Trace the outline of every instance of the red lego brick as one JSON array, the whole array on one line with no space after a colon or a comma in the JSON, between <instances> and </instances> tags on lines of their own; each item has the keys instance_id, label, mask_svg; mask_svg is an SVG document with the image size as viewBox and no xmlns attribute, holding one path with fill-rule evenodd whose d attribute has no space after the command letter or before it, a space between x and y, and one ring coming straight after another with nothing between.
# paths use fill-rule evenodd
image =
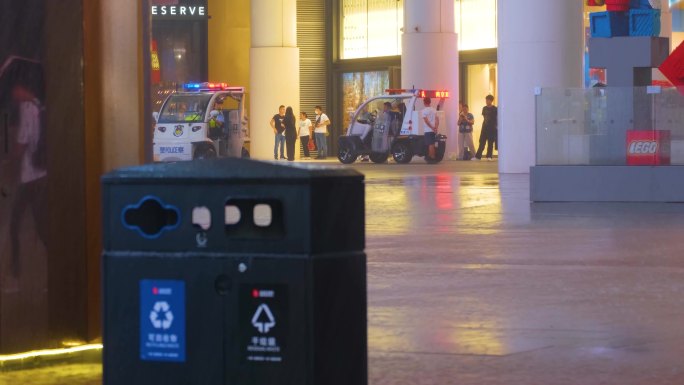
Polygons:
<instances>
[{"instance_id":1,"label":"red lego brick","mask_svg":"<svg viewBox=\"0 0 684 385\"><path fill-rule=\"evenodd\" d=\"M590 6L601 6L605 5L605 0L587 0L587 5Z\"/></svg>"},{"instance_id":2,"label":"red lego brick","mask_svg":"<svg viewBox=\"0 0 684 385\"><path fill-rule=\"evenodd\" d=\"M660 65L659 69L664 76L675 86L681 90L680 86L684 86L684 42L676 48L664 62Z\"/></svg>"},{"instance_id":3,"label":"red lego brick","mask_svg":"<svg viewBox=\"0 0 684 385\"><path fill-rule=\"evenodd\" d=\"M671 159L671 134L669 130L627 130L627 165L670 165Z\"/></svg>"},{"instance_id":4,"label":"red lego brick","mask_svg":"<svg viewBox=\"0 0 684 385\"><path fill-rule=\"evenodd\" d=\"M628 11L630 8L630 0L605 0L606 6L608 11Z\"/></svg>"}]
</instances>

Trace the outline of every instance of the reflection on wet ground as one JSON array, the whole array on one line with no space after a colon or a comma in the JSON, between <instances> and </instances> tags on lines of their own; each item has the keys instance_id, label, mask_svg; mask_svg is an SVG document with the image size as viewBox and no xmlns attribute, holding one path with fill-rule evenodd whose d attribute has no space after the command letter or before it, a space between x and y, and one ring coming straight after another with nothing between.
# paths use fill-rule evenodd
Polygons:
<instances>
[{"instance_id":1,"label":"reflection on wet ground","mask_svg":"<svg viewBox=\"0 0 684 385\"><path fill-rule=\"evenodd\" d=\"M496 163L448 162L438 165L354 165L366 175L368 279L369 287L369 372L371 385L515 385L583 385L604 384L637 385L684 384L684 204L530 204L528 175L497 175ZM59 374L39 376L34 373L6 375L0 372L0 383L21 383L38 385L64 383ZM78 369L79 375L69 376L69 384L96 384L100 368Z\"/></svg>"},{"instance_id":2,"label":"reflection on wet ground","mask_svg":"<svg viewBox=\"0 0 684 385\"><path fill-rule=\"evenodd\" d=\"M371 384L684 384L684 329L684 238L680 234L684 226L684 204L530 204L528 175L497 175L496 164L460 162L431 166L414 164L404 167L393 165L360 165L355 167L367 175L367 249L369 265L369 343Z\"/></svg>"}]
</instances>

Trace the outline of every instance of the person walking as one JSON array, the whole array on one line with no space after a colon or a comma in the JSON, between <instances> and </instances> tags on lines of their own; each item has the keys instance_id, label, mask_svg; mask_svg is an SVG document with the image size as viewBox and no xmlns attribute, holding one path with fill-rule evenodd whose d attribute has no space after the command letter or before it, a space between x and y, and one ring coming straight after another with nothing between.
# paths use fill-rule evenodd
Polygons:
<instances>
[{"instance_id":1,"label":"person walking","mask_svg":"<svg viewBox=\"0 0 684 385\"><path fill-rule=\"evenodd\" d=\"M428 152L427 156L431 159L436 159L436 146L435 148L436 138L440 122L435 109L431 105L431 100L429 97L425 97L423 101L425 108L421 112L421 116L425 124L424 133L425 142L428 147Z\"/></svg>"},{"instance_id":2,"label":"person walking","mask_svg":"<svg viewBox=\"0 0 684 385\"><path fill-rule=\"evenodd\" d=\"M476 156L472 160L481 160L483 151L487 144L487 150L486 157L489 161L493 160L492 153L494 144L497 140L498 132L498 111L497 107L493 105L494 97L491 95L486 95L486 106L482 109L483 121L479 142L479 147Z\"/></svg>"},{"instance_id":3,"label":"person walking","mask_svg":"<svg viewBox=\"0 0 684 385\"><path fill-rule=\"evenodd\" d=\"M11 243L11 270L13 277L18 278L21 273L20 249L21 241L21 226L26 210L30 208L33 216L35 231L43 245L47 244L48 221L47 200L47 161L46 156L44 124L41 120L41 112L43 108L39 100L29 87L21 84L14 87L12 93L13 101L17 104L19 114L17 143L10 156L12 163L19 165L19 183L11 213L9 226Z\"/></svg>"},{"instance_id":4,"label":"person walking","mask_svg":"<svg viewBox=\"0 0 684 385\"><path fill-rule=\"evenodd\" d=\"M296 119L292 107L288 106L286 110L285 116L283 122L285 129L284 133L286 142L287 154L287 161L295 161L295 148L297 137L297 130Z\"/></svg>"},{"instance_id":5,"label":"person walking","mask_svg":"<svg viewBox=\"0 0 684 385\"><path fill-rule=\"evenodd\" d=\"M311 130L312 122L308 117L306 112L301 112L300 117L298 129L298 134L304 154L304 159L310 159L309 142L311 135Z\"/></svg>"},{"instance_id":6,"label":"person walking","mask_svg":"<svg viewBox=\"0 0 684 385\"><path fill-rule=\"evenodd\" d=\"M327 156L327 145L328 127L331 123L328 117L322 110L321 106L316 106L315 109L316 116L314 133L315 137L316 146L318 150L318 155L316 159L325 159Z\"/></svg>"},{"instance_id":7,"label":"person walking","mask_svg":"<svg viewBox=\"0 0 684 385\"><path fill-rule=\"evenodd\" d=\"M469 160L465 158L465 147L467 146L469 150L469 157L472 157L475 149L472 133L473 132L474 116L469 112L469 108L467 104L462 104L458 122L459 132L458 144L459 143L458 159Z\"/></svg>"},{"instance_id":8,"label":"person walking","mask_svg":"<svg viewBox=\"0 0 684 385\"><path fill-rule=\"evenodd\" d=\"M274 156L275 160L281 159L285 159L284 151L285 139L284 133L285 129L283 124L283 120L285 116L285 106L281 105L279 108L279 113L273 116L270 122L270 126L272 127L275 137ZM280 158L278 155L278 149L280 149Z\"/></svg>"}]
</instances>

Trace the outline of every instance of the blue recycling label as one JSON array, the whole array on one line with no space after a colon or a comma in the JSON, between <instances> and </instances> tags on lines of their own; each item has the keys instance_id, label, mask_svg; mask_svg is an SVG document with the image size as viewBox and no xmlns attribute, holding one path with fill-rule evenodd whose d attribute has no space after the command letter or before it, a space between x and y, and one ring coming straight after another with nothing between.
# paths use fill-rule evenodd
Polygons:
<instances>
[{"instance_id":1,"label":"blue recycling label","mask_svg":"<svg viewBox=\"0 0 684 385\"><path fill-rule=\"evenodd\" d=\"M176 280L140 280L140 354L142 360L151 361L176 362L185 362L186 337L185 314L185 282Z\"/></svg>"}]
</instances>

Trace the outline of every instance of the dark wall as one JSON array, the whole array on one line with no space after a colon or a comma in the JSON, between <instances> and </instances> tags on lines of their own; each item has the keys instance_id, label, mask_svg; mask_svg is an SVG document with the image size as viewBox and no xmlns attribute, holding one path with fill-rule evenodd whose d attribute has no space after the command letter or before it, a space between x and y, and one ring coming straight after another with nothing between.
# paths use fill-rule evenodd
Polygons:
<instances>
[{"instance_id":1,"label":"dark wall","mask_svg":"<svg viewBox=\"0 0 684 385\"><path fill-rule=\"evenodd\" d=\"M85 340L88 336L88 261L86 246L90 236L86 230L86 139L84 96L84 23L83 0L24 0L0 2L0 70L5 63L5 70L0 76L0 191L0 354L39 348L59 347L64 340ZM34 93L40 107L41 138L46 138L47 161L44 188L24 200L27 183L22 180L22 156L17 156L19 125L21 120L20 104L12 91L18 82L24 84ZM38 230L44 222L46 231ZM21 270L15 269L17 260ZM91 233L100 231L95 227Z\"/></svg>"},{"instance_id":2,"label":"dark wall","mask_svg":"<svg viewBox=\"0 0 684 385\"><path fill-rule=\"evenodd\" d=\"M48 134L50 169L49 195L51 236L49 240L48 281L50 336L52 340L71 339L85 339L87 332L87 265L86 242L87 237L85 199L85 138L83 72L83 0L62 0L58 1L44 0L46 5L44 60L45 66L47 118L50 129Z\"/></svg>"}]
</instances>

